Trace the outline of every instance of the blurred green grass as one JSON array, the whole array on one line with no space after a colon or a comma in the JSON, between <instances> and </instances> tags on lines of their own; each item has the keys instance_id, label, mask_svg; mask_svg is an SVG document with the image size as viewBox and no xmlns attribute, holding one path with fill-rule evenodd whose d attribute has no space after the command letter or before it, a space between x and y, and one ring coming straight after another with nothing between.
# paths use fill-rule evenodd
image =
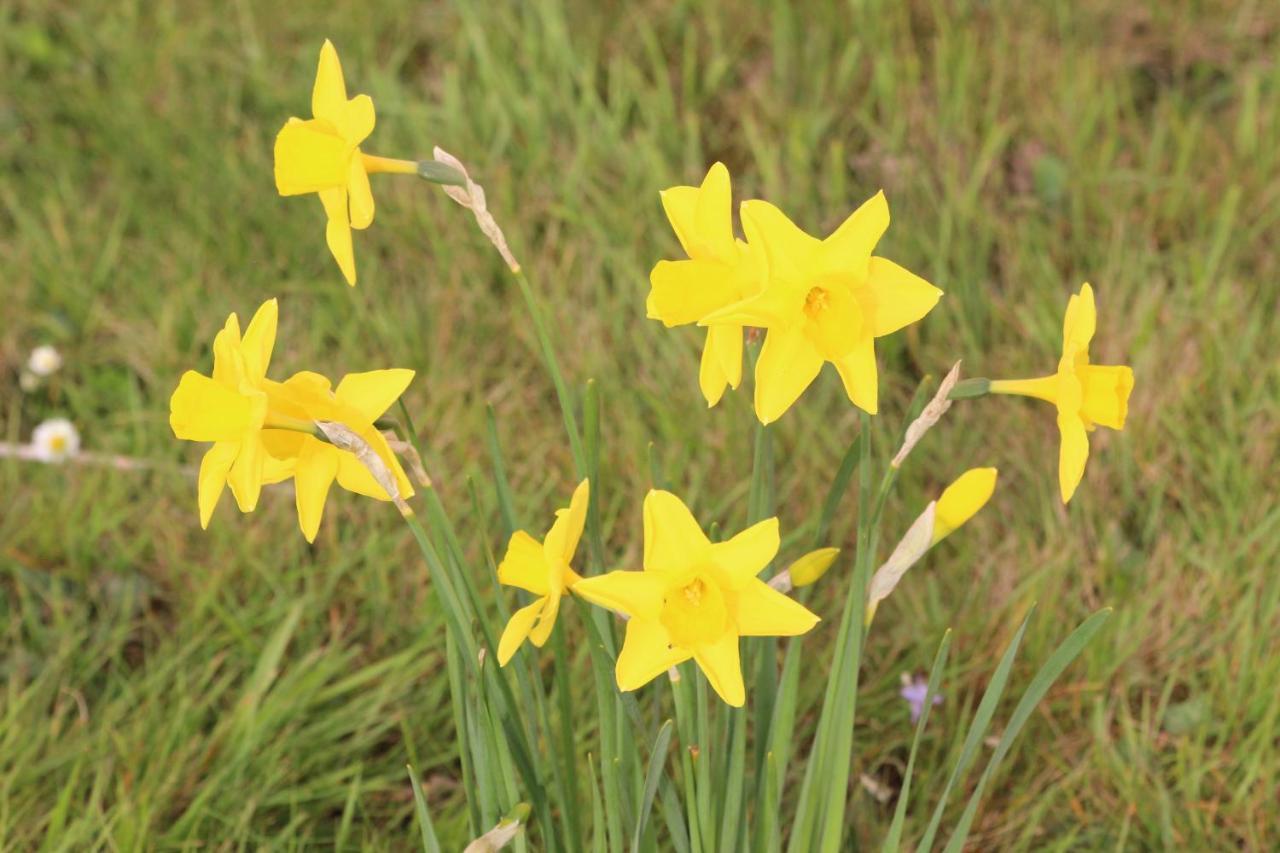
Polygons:
<instances>
[{"instance_id":1,"label":"blurred green grass","mask_svg":"<svg viewBox=\"0 0 1280 853\"><path fill-rule=\"evenodd\" d=\"M166 400L182 369L207 367L212 333L232 309L246 317L268 295L282 298L276 372L410 366L420 373L407 399L430 444L429 468L477 554L500 547L483 441L486 403L494 407L524 519L544 519L572 485L572 465L530 326L496 257L463 213L432 188L410 180L379 179L375 227L355 236L361 286L348 290L326 252L318 202L275 196L270 142L286 116L305 113L319 42L336 41L352 91L372 94L379 120L369 151L422 157L437 143L468 161L551 312L565 370L602 388L607 454L599 491L617 564L635 563L649 442L676 488L703 517L741 521L751 457L747 394L706 412L696 387L698 335L642 319L649 266L678 250L656 203L659 188L696 181L715 158L730 165L738 197L765 196L820 233L882 186L895 216L882 250L949 293L927 321L881 347L882 412L893 423L919 378L963 358L968 375L1028 375L1053 369L1066 296L1090 279L1101 303L1095 359L1133 364L1138 380L1125 433L1096 435L1087 479L1069 509L1056 500L1054 417L1044 406L998 398L958 404L912 458L888 517L887 538L963 467L997 464L1002 481L990 508L914 573L882 608L869 645L854 768L893 785L911 736L897 676L926 666L945 627L956 629L946 697L921 758L910 837L940 786L965 718L1021 612L1037 599L1020 677L1093 608L1115 605L1110 625L1054 691L1002 771L973 836L975 849L1264 849L1278 819L1280 474L1280 293L1274 233L1280 218L1280 12L1265 3L1158 4L965 2L767 3L343 3L327 7L21 0L0 7L0 294L0 430L11 441L54 412L74 418L89 448L155 459L166 466L144 474L0 463L0 847L57 849L226 846L407 848L413 837L404 762L420 769L446 835L463 826L441 661L443 628L425 573L387 507L338 496L312 549L298 536L288 494L272 493L252 518L221 506L208 533L199 531L187 466L197 457L167 431ZM783 530L811 519L856 417L827 374L777 430ZM54 342L68 361L52 388L23 396L16 375L31 346ZM853 789L855 832L864 845L881 837L890 808Z\"/></svg>"}]
</instances>

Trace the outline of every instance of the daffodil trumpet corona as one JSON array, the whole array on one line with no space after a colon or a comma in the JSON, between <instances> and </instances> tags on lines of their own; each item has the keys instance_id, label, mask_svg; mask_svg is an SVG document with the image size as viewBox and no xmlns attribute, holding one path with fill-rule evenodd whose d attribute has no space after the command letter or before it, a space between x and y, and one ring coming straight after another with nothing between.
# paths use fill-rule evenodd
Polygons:
<instances>
[{"instance_id":1,"label":"daffodil trumpet corona","mask_svg":"<svg viewBox=\"0 0 1280 853\"><path fill-rule=\"evenodd\" d=\"M1129 397L1134 385L1134 373L1128 365L1091 365L1088 350L1096 329L1096 308L1092 287L1086 282L1079 293L1071 296L1065 313L1062 354L1055 374L1032 379L994 380L989 383L989 393L1027 396L1055 404L1061 440L1059 459L1059 484L1062 502L1069 503L1083 476L1089 452L1089 433L1101 426L1117 430L1123 429L1127 415Z\"/></svg>"},{"instance_id":2,"label":"daffodil trumpet corona","mask_svg":"<svg viewBox=\"0 0 1280 853\"><path fill-rule=\"evenodd\" d=\"M776 555L780 542L777 518L767 518L724 542L711 543L686 505L671 492L654 490L647 494L643 508L644 550L642 571L616 571L581 579L572 587L575 595L628 617L623 646L617 659L615 675L619 690L632 692L682 662L693 659L722 700L733 707L745 704L745 690L739 654L740 636L792 636L807 633L819 620L816 615L757 577Z\"/></svg>"}]
</instances>

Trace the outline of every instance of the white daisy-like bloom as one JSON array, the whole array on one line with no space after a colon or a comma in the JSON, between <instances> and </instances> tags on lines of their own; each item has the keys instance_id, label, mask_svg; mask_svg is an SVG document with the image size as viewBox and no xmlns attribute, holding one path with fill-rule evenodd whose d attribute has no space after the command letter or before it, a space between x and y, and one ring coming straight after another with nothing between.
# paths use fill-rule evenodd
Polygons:
<instances>
[{"instance_id":1,"label":"white daisy-like bloom","mask_svg":"<svg viewBox=\"0 0 1280 853\"><path fill-rule=\"evenodd\" d=\"M54 418L40 423L33 432L31 446L34 458L46 462L62 462L78 453L80 446L80 436L74 425L65 418Z\"/></svg>"},{"instance_id":2,"label":"white daisy-like bloom","mask_svg":"<svg viewBox=\"0 0 1280 853\"><path fill-rule=\"evenodd\" d=\"M48 344L37 346L30 354L27 367L32 374L39 377L48 377L60 369L63 363L62 356L54 346Z\"/></svg>"}]
</instances>

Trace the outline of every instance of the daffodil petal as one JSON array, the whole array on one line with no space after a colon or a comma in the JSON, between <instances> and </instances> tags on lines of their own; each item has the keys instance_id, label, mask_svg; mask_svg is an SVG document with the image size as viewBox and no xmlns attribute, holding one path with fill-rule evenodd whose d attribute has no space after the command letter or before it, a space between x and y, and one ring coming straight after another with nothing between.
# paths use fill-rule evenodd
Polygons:
<instances>
[{"instance_id":1,"label":"daffodil petal","mask_svg":"<svg viewBox=\"0 0 1280 853\"><path fill-rule=\"evenodd\" d=\"M360 158L356 156L351 159L347 184L350 223L352 228L360 230L368 228L374 218L375 206L368 175Z\"/></svg>"},{"instance_id":2,"label":"daffodil petal","mask_svg":"<svg viewBox=\"0 0 1280 853\"><path fill-rule=\"evenodd\" d=\"M224 326L215 336L212 349L214 364L212 374L214 380L232 388L237 388L244 373L243 356L241 349L240 330L236 313L232 312L225 321Z\"/></svg>"},{"instance_id":3,"label":"daffodil petal","mask_svg":"<svg viewBox=\"0 0 1280 853\"><path fill-rule=\"evenodd\" d=\"M228 473L239 451L239 442L221 441L214 444L204 455L201 462L198 478L198 505L201 528L206 529L226 483Z\"/></svg>"},{"instance_id":4,"label":"daffodil petal","mask_svg":"<svg viewBox=\"0 0 1280 853\"><path fill-rule=\"evenodd\" d=\"M890 224L889 208L884 194L881 190L857 209L828 237L822 243L817 262L818 268L828 273L845 272L851 273L860 278L866 276L872 252Z\"/></svg>"},{"instance_id":5,"label":"daffodil petal","mask_svg":"<svg viewBox=\"0 0 1280 853\"><path fill-rule=\"evenodd\" d=\"M374 130L376 118L374 105L372 99L368 95L360 94L349 100L347 104L346 118L341 128L349 144L358 145L366 139Z\"/></svg>"},{"instance_id":6,"label":"daffodil petal","mask_svg":"<svg viewBox=\"0 0 1280 853\"><path fill-rule=\"evenodd\" d=\"M530 631L529 638L534 645L540 648L544 645L555 625L561 599L560 594L552 594L544 599L544 605L536 623Z\"/></svg>"},{"instance_id":7,"label":"daffodil petal","mask_svg":"<svg viewBox=\"0 0 1280 853\"><path fill-rule=\"evenodd\" d=\"M328 493L336 476L341 451L319 441L307 442L307 448L298 459L295 470L295 501L299 525L307 542L314 542L321 522Z\"/></svg>"},{"instance_id":8,"label":"daffodil petal","mask_svg":"<svg viewBox=\"0 0 1280 853\"><path fill-rule=\"evenodd\" d=\"M870 261L866 287L868 323L872 334L877 337L885 336L921 319L930 312L942 296L942 291L922 278L914 274L892 261L879 257L872 257Z\"/></svg>"},{"instance_id":9,"label":"daffodil petal","mask_svg":"<svg viewBox=\"0 0 1280 853\"><path fill-rule=\"evenodd\" d=\"M1061 435L1059 470L1060 491L1064 504L1070 501L1083 477L1088 455L1089 445L1087 431L1083 420L1078 416L1060 411L1058 418L1058 424Z\"/></svg>"},{"instance_id":10,"label":"daffodil petal","mask_svg":"<svg viewBox=\"0 0 1280 853\"><path fill-rule=\"evenodd\" d=\"M258 308L246 329L241 343L241 347L250 381L256 384L264 378L271 359L278 326L278 303L276 299L269 299Z\"/></svg>"},{"instance_id":11,"label":"daffodil petal","mask_svg":"<svg viewBox=\"0 0 1280 853\"><path fill-rule=\"evenodd\" d=\"M1079 294L1071 295L1064 318L1064 355L1068 350L1077 351L1086 351L1095 333L1096 327L1096 308L1093 291L1090 284L1084 283Z\"/></svg>"},{"instance_id":12,"label":"daffodil petal","mask_svg":"<svg viewBox=\"0 0 1280 853\"><path fill-rule=\"evenodd\" d=\"M414 370L397 368L346 374L333 392L340 402L353 408L370 422L377 420L395 403L405 391L415 375Z\"/></svg>"},{"instance_id":13,"label":"daffodil petal","mask_svg":"<svg viewBox=\"0 0 1280 853\"><path fill-rule=\"evenodd\" d=\"M647 302L649 316L660 320L668 327L698 322L711 313L739 300L739 290L734 268L718 261L698 260L664 261L657 262L650 275L651 290Z\"/></svg>"},{"instance_id":14,"label":"daffodil petal","mask_svg":"<svg viewBox=\"0 0 1280 853\"><path fill-rule=\"evenodd\" d=\"M387 501L389 497L386 492L369 471L353 454L344 452L340 454L337 475L337 482L344 490L378 500Z\"/></svg>"},{"instance_id":15,"label":"daffodil petal","mask_svg":"<svg viewBox=\"0 0 1280 853\"><path fill-rule=\"evenodd\" d=\"M795 600L774 589L760 579L752 578L748 584L738 591L735 617L738 633L742 636L794 636L806 633L818 623L819 617Z\"/></svg>"},{"instance_id":16,"label":"daffodil petal","mask_svg":"<svg viewBox=\"0 0 1280 853\"><path fill-rule=\"evenodd\" d=\"M722 162L716 162L709 169L700 187L695 208L695 221L696 241L708 257L731 262L737 258L737 249L732 227L732 208L730 173Z\"/></svg>"},{"instance_id":17,"label":"daffodil petal","mask_svg":"<svg viewBox=\"0 0 1280 853\"><path fill-rule=\"evenodd\" d=\"M696 212L699 189L691 186L675 186L660 192L660 199L665 213L682 247L688 256L692 257L696 250L694 238L696 226Z\"/></svg>"},{"instance_id":18,"label":"daffodil petal","mask_svg":"<svg viewBox=\"0 0 1280 853\"><path fill-rule=\"evenodd\" d=\"M597 605L634 618L657 619L661 611L666 585L661 578L650 572L619 570L583 578L572 586L573 593L585 600Z\"/></svg>"},{"instance_id":19,"label":"daffodil petal","mask_svg":"<svg viewBox=\"0 0 1280 853\"><path fill-rule=\"evenodd\" d=\"M317 120L303 121L291 118L277 135L274 146L274 175L278 192L283 196L289 196L319 192L323 190L342 187L347 183L352 150L329 122Z\"/></svg>"},{"instance_id":20,"label":"daffodil petal","mask_svg":"<svg viewBox=\"0 0 1280 853\"><path fill-rule=\"evenodd\" d=\"M741 382L742 370L743 330L737 326L712 326L707 329L707 334L700 365L699 380L700 389L709 406L714 406L721 398L726 386L737 388Z\"/></svg>"},{"instance_id":21,"label":"daffodil petal","mask_svg":"<svg viewBox=\"0 0 1280 853\"><path fill-rule=\"evenodd\" d=\"M758 419L765 424L775 421L793 404L818 375L824 359L800 327L769 329L756 366L755 383L755 408Z\"/></svg>"},{"instance_id":22,"label":"daffodil petal","mask_svg":"<svg viewBox=\"0 0 1280 853\"><path fill-rule=\"evenodd\" d=\"M347 193L345 188L320 191L320 196L327 215L326 241L332 255L339 266L348 284L354 286L356 282L356 272L351 230L349 223L347 207Z\"/></svg>"},{"instance_id":23,"label":"daffodil petal","mask_svg":"<svg viewBox=\"0 0 1280 853\"><path fill-rule=\"evenodd\" d=\"M739 654L739 636L732 632L726 632L715 642L698 648L694 653L695 660L721 699L731 706L740 707L745 703L745 691Z\"/></svg>"},{"instance_id":24,"label":"daffodil petal","mask_svg":"<svg viewBox=\"0 0 1280 853\"><path fill-rule=\"evenodd\" d=\"M767 259L771 279L793 279L801 276L821 246L821 242L796 226L780 209L768 202L760 200L749 200L742 203L740 212L743 228L749 244L761 246Z\"/></svg>"},{"instance_id":25,"label":"daffodil petal","mask_svg":"<svg viewBox=\"0 0 1280 853\"><path fill-rule=\"evenodd\" d=\"M347 101L347 92L342 68L336 49L330 40L326 39L320 51L317 71L312 94L312 112L315 117L325 119L335 124L344 119Z\"/></svg>"},{"instance_id":26,"label":"daffodil petal","mask_svg":"<svg viewBox=\"0 0 1280 853\"><path fill-rule=\"evenodd\" d=\"M647 572L677 572L699 563L704 559L710 543L697 521L684 503L670 491L650 490L647 494L643 506L644 528L644 567Z\"/></svg>"},{"instance_id":27,"label":"daffodil petal","mask_svg":"<svg viewBox=\"0 0 1280 853\"><path fill-rule=\"evenodd\" d=\"M712 561L721 568L731 588L738 589L748 586L776 555L780 545L779 520L775 517L760 521L726 541L712 544L710 553Z\"/></svg>"},{"instance_id":28,"label":"daffodil petal","mask_svg":"<svg viewBox=\"0 0 1280 853\"><path fill-rule=\"evenodd\" d=\"M689 659L690 651L671 647L666 629L656 619L632 618L627 624L623 646L618 656L615 673L618 688L623 691L631 691L643 686L670 668Z\"/></svg>"},{"instance_id":29,"label":"daffodil petal","mask_svg":"<svg viewBox=\"0 0 1280 853\"><path fill-rule=\"evenodd\" d=\"M170 425L176 437L183 440L203 442L238 441L245 430L252 426L253 406L247 398L230 387L194 371L186 371L170 399Z\"/></svg>"},{"instance_id":30,"label":"daffodil petal","mask_svg":"<svg viewBox=\"0 0 1280 853\"><path fill-rule=\"evenodd\" d=\"M267 454L258 433L251 433L241 442L238 455L229 472L228 483L241 511L247 513L255 509L261 492L263 469Z\"/></svg>"},{"instance_id":31,"label":"daffodil petal","mask_svg":"<svg viewBox=\"0 0 1280 853\"><path fill-rule=\"evenodd\" d=\"M498 578L501 584L518 587L538 596L546 596L550 589L548 579L549 567L546 561L542 544L525 531L517 530L510 538L505 555L498 567Z\"/></svg>"},{"instance_id":32,"label":"daffodil petal","mask_svg":"<svg viewBox=\"0 0 1280 853\"><path fill-rule=\"evenodd\" d=\"M540 598L531 604L517 610L511 617L506 625L499 641L498 654L498 659L500 666L505 666L510 660L520 646L529 635L534 623L545 605L545 599Z\"/></svg>"},{"instance_id":33,"label":"daffodil petal","mask_svg":"<svg viewBox=\"0 0 1280 853\"><path fill-rule=\"evenodd\" d=\"M544 550L548 559L554 565L562 562L567 563L572 560L584 528L588 509L590 490L589 481L585 479L576 486L568 508L557 511L555 520L544 540Z\"/></svg>"},{"instance_id":34,"label":"daffodil petal","mask_svg":"<svg viewBox=\"0 0 1280 853\"><path fill-rule=\"evenodd\" d=\"M870 414L876 414L878 410L878 372L876 363L873 338L867 336L849 353L834 364L841 378L848 397L852 403Z\"/></svg>"}]
</instances>

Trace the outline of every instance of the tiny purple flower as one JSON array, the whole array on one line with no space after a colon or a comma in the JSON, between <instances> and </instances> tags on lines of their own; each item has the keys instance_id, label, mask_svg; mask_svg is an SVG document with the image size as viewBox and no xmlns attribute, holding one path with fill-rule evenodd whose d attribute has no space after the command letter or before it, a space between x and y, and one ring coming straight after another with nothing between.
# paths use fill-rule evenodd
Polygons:
<instances>
[{"instance_id":1,"label":"tiny purple flower","mask_svg":"<svg viewBox=\"0 0 1280 853\"><path fill-rule=\"evenodd\" d=\"M923 712L928 688L927 681L922 677L909 675L905 673L902 676L902 687L899 695L910 704L910 716L912 723L917 723ZM936 693L933 697L933 704L938 706L943 700L941 693Z\"/></svg>"}]
</instances>

